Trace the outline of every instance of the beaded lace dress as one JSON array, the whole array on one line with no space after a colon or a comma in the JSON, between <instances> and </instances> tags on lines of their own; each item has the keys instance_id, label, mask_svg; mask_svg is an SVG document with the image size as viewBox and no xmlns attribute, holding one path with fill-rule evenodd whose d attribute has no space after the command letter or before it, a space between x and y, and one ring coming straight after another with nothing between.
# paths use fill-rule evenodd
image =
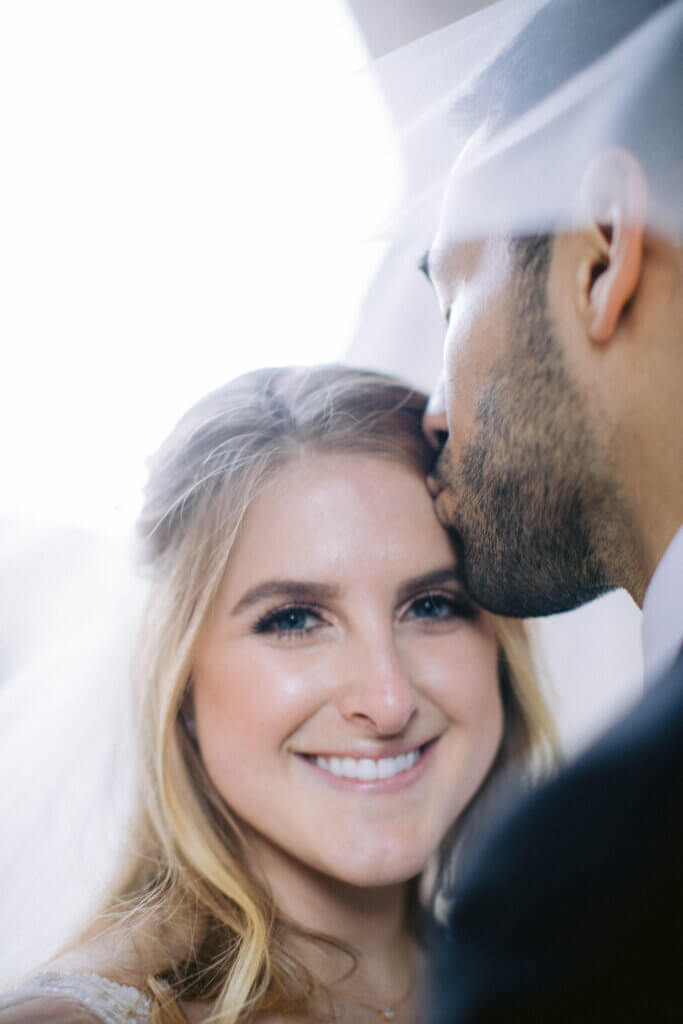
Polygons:
<instances>
[{"instance_id":1,"label":"beaded lace dress","mask_svg":"<svg viewBox=\"0 0 683 1024\"><path fill-rule=\"evenodd\" d=\"M48 971L37 975L18 986L0 994L0 1010L14 1006L37 998L56 997L79 1004L96 1014L104 1024L150 1024L151 1000L136 988L116 983L96 973L62 973L55 971Z\"/></svg>"}]
</instances>

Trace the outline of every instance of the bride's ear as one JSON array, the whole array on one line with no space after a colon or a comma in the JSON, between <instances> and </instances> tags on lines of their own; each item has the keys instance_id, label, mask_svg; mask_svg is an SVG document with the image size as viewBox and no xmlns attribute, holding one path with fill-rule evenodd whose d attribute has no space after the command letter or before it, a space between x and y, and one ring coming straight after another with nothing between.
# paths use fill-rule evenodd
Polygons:
<instances>
[{"instance_id":1,"label":"bride's ear","mask_svg":"<svg viewBox=\"0 0 683 1024\"><path fill-rule=\"evenodd\" d=\"M624 309L635 293L642 271L644 238L647 209L647 184L641 165L628 151L616 148L605 151L595 158L585 173L581 186L581 198L588 217L590 243L579 266L577 283L579 307L591 339L599 343L607 343L614 334Z\"/></svg>"}]
</instances>

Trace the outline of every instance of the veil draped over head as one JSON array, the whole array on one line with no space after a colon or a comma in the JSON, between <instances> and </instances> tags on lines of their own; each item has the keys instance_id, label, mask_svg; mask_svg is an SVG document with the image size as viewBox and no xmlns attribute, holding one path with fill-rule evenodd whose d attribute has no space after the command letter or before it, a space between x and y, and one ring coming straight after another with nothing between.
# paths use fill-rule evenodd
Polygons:
<instances>
[{"instance_id":1,"label":"veil draped over head","mask_svg":"<svg viewBox=\"0 0 683 1024\"><path fill-rule=\"evenodd\" d=\"M402 201L384 227L388 253L366 301L349 356L400 373L429 390L440 375L445 328L433 292L416 269L433 245L444 196L448 192L447 235L449 242L495 237L542 235L593 223L596 210L587 206L582 185L597 157L618 150L631 151L647 181L647 209L636 211L650 233L680 246L683 242L683 135L680 124L683 90L683 0L501 0L377 60L370 70L384 93L400 142L404 178ZM542 654L544 677L553 680L559 724L567 747L580 746L643 690L639 611L624 592L613 592L589 606L533 624L534 638Z\"/></svg>"},{"instance_id":2,"label":"veil draped over head","mask_svg":"<svg viewBox=\"0 0 683 1024\"><path fill-rule=\"evenodd\" d=\"M503 0L378 60L367 73L377 77L401 140L405 183L403 200L388 230L398 245L410 250L414 266L430 243L447 179L457 198L456 234L465 239L504 234L529 235L582 224L581 180L594 155L613 146L628 148L642 165L650 187L647 214L649 230L676 240L683 234L683 156L680 77L683 64L683 0ZM113 768L119 723L129 720L111 696L125 686L125 644L113 633L93 650L94 631L80 624L66 650L59 649L71 624L65 623L51 659L40 650L41 630L26 639L23 664L5 662L5 677L0 682L0 812L7 840L0 855L3 895L2 942L17 940L2 958L8 971L31 966L26 950L42 951L40 936L65 902L60 899L49 923L50 907L64 894L68 869L79 865L85 821L90 833L105 837L119 771ZM396 318L401 280L387 277L384 284ZM40 720L51 743L47 747L36 726ZM54 818L60 818L59 843L54 844ZM93 773L88 757L95 750L99 765ZM32 578L21 571L23 587L30 586ZM88 701L92 717L79 717ZM97 584L82 596L84 608ZM17 788L22 779L31 781L24 792ZM101 620L117 620L107 608ZM62 702L58 688L72 695ZM71 811L82 818L69 825Z\"/></svg>"},{"instance_id":3,"label":"veil draped over head","mask_svg":"<svg viewBox=\"0 0 683 1024\"><path fill-rule=\"evenodd\" d=\"M386 95L401 139L406 179L403 203L391 228L405 239L429 240L448 179L457 204L453 238L472 239L505 234L525 236L574 228L584 223L580 184L594 156L613 147L627 148L640 162L650 186L647 215L650 231L679 239L683 225L683 142L680 128L683 7L681 0L503 0L378 60L372 69Z\"/></svg>"}]
</instances>

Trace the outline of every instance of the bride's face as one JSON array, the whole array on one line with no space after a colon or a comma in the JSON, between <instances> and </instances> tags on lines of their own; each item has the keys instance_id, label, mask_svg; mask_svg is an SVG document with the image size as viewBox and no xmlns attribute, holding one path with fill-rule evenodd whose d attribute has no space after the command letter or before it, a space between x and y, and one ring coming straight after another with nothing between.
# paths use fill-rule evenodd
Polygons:
<instances>
[{"instance_id":1,"label":"bride's face","mask_svg":"<svg viewBox=\"0 0 683 1024\"><path fill-rule=\"evenodd\" d=\"M490 616L475 607L461 588L451 543L437 520L423 480L404 465L371 456L344 454L307 457L290 465L251 506L230 557L215 607L200 636L193 672L197 736L204 763L216 787L248 829L267 874L281 868L314 871L359 887L403 882L419 872L484 779L499 746L504 722L497 677L497 648Z\"/></svg>"}]
</instances>

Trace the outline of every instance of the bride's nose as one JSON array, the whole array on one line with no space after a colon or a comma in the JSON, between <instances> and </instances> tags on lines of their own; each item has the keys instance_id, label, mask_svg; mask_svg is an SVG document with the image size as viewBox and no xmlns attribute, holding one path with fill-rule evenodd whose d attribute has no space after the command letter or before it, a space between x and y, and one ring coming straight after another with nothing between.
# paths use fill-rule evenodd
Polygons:
<instances>
[{"instance_id":1,"label":"bride's nose","mask_svg":"<svg viewBox=\"0 0 683 1024\"><path fill-rule=\"evenodd\" d=\"M444 378L442 374L431 394L422 421L423 430L430 443L436 450L440 450L448 437L448 426L446 414L445 387Z\"/></svg>"},{"instance_id":2,"label":"bride's nose","mask_svg":"<svg viewBox=\"0 0 683 1024\"><path fill-rule=\"evenodd\" d=\"M414 715L417 707L417 697L413 682L392 641L374 638L369 641L358 641L358 648L347 664L348 675L340 697L339 708L345 718L363 726L376 735L389 736L403 732Z\"/></svg>"}]
</instances>

